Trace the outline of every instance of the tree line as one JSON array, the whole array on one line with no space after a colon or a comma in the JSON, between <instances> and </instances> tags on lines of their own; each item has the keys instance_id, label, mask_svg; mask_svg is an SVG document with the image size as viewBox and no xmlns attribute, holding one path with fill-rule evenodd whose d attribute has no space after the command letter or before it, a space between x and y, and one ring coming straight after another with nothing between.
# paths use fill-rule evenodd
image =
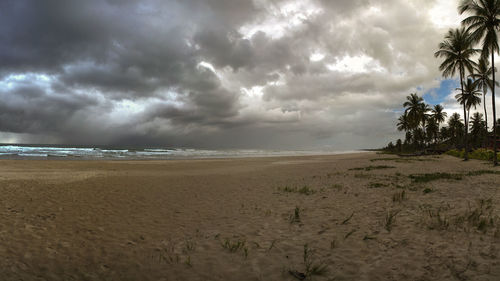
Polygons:
<instances>
[{"instance_id":1,"label":"tree line","mask_svg":"<svg viewBox=\"0 0 500 281\"><path fill-rule=\"evenodd\" d=\"M389 143L390 149L405 150L415 150L425 148L443 149L456 148L464 149L464 160L468 160L468 154L471 149L488 146L490 137L492 140L494 165L498 165L497 154L497 142L500 119L496 121L495 87L500 85L495 80L494 54L500 52L497 33L500 28L500 0L464 0L459 4L458 13L468 15L461 23L460 27L449 30L434 55L443 60L439 68L445 78L458 77L460 84L459 93L455 97L463 109L463 120L458 112L450 116L446 126L441 127L447 116L441 105L430 106L424 103L423 98L411 93L404 104L405 110L403 114L398 120L397 129L406 132L404 142L397 140L396 145ZM491 91L493 126L490 133L487 125L488 115L486 108L486 94ZM484 107L484 114L477 112L470 116L470 109L479 106L482 102ZM479 57L476 62L474 57Z\"/></svg>"}]
</instances>

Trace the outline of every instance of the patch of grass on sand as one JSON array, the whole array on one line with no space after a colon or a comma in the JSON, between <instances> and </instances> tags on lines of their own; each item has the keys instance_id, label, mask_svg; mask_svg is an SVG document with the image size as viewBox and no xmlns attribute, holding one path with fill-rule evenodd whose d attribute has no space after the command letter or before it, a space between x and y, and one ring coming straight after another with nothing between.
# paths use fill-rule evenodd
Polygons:
<instances>
[{"instance_id":1,"label":"patch of grass on sand","mask_svg":"<svg viewBox=\"0 0 500 281\"><path fill-rule=\"evenodd\" d=\"M380 188L389 186L389 184L382 183L376 182L371 182L370 184L369 182L368 188Z\"/></svg>"},{"instance_id":2,"label":"patch of grass on sand","mask_svg":"<svg viewBox=\"0 0 500 281\"><path fill-rule=\"evenodd\" d=\"M184 243L184 246L183 250L184 254L186 254L190 252L193 252L196 248L196 242L190 239L186 239Z\"/></svg>"},{"instance_id":3,"label":"patch of grass on sand","mask_svg":"<svg viewBox=\"0 0 500 281\"><path fill-rule=\"evenodd\" d=\"M392 157L388 158L376 158L370 159L371 162L382 161L394 161L400 163L408 163L416 161L420 162L429 161L437 161L436 159L428 158L423 158L405 157Z\"/></svg>"},{"instance_id":4,"label":"patch of grass on sand","mask_svg":"<svg viewBox=\"0 0 500 281\"><path fill-rule=\"evenodd\" d=\"M288 186L278 188L279 191L291 193L297 193L305 195L311 195L317 192L316 191L316 190L306 185L304 185L304 186L300 188L296 187L292 187Z\"/></svg>"},{"instance_id":5,"label":"patch of grass on sand","mask_svg":"<svg viewBox=\"0 0 500 281\"><path fill-rule=\"evenodd\" d=\"M421 208L427 216L427 227L432 230L445 230L449 228L450 224L449 219L446 215L442 213L444 209L440 207L435 209L430 208L426 206L421 207Z\"/></svg>"},{"instance_id":6,"label":"patch of grass on sand","mask_svg":"<svg viewBox=\"0 0 500 281\"><path fill-rule=\"evenodd\" d=\"M169 246L156 249L155 251L157 252L158 256L158 261L168 263L168 264L179 263L181 259L179 254L175 252L174 247L173 245L169 245Z\"/></svg>"},{"instance_id":7,"label":"patch of grass on sand","mask_svg":"<svg viewBox=\"0 0 500 281\"><path fill-rule=\"evenodd\" d=\"M390 232L393 228L395 221L396 221L396 217L400 211L398 210L391 210L386 214L384 226L387 231Z\"/></svg>"},{"instance_id":8,"label":"patch of grass on sand","mask_svg":"<svg viewBox=\"0 0 500 281\"><path fill-rule=\"evenodd\" d=\"M408 197L405 190L402 190L404 191L394 193L392 196L392 198L393 202L397 202L402 203L404 201L408 200Z\"/></svg>"},{"instance_id":9,"label":"patch of grass on sand","mask_svg":"<svg viewBox=\"0 0 500 281\"><path fill-rule=\"evenodd\" d=\"M411 190L411 185L407 185L395 184L393 182L394 187L398 189L407 189Z\"/></svg>"},{"instance_id":10,"label":"patch of grass on sand","mask_svg":"<svg viewBox=\"0 0 500 281\"><path fill-rule=\"evenodd\" d=\"M426 194L430 193L434 191L432 188L428 188L428 187L424 189L423 192L425 194Z\"/></svg>"},{"instance_id":11,"label":"patch of grass on sand","mask_svg":"<svg viewBox=\"0 0 500 281\"><path fill-rule=\"evenodd\" d=\"M190 256L187 256L185 262L184 262L188 267L192 267L191 258Z\"/></svg>"},{"instance_id":12,"label":"patch of grass on sand","mask_svg":"<svg viewBox=\"0 0 500 281\"><path fill-rule=\"evenodd\" d=\"M360 173L356 173L354 176L355 178L366 179L371 177L371 175L367 174Z\"/></svg>"},{"instance_id":13,"label":"patch of grass on sand","mask_svg":"<svg viewBox=\"0 0 500 281\"><path fill-rule=\"evenodd\" d=\"M463 215L456 217L455 223L458 225L462 224L466 222L471 227L475 228L480 231L487 232L488 228L493 227L495 223L498 218L493 215L493 202L491 198L489 199L481 199L477 200L477 203L475 208L468 207L467 211Z\"/></svg>"},{"instance_id":14,"label":"patch of grass on sand","mask_svg":"<svg viewBox=\"0 0 500 281\"><path fill-rule=\"evenodd\" d=\"M462 180L464 176L478 176L486 174L491 174L500 175L500 171L488 170L479 170L475 171L471 171L463 174L457 173L447 173L441 172L421 174L412 174L408 176L415 183L425 183L437 180L445 179L446 180Z\"/></svg>"},{"instance_id":15,"label":"patch of grass on sand","mask_svg":"<svg viewBox=\"0 0 500 281\"><path fill-rule=\"evenodd\" d=\"M239 239L235 241L231 241L230 239L226 238L221 244L222 247L232 253L239 252L237 251L242 251L245 258L248 256L248 247L246 246L246 242L245 240L241 240Z\"/></svg>"},{"instance_id":16,"label":"patch of grass on sand","mask_svg":"<svg viewBox=\"0 0 500 281\"><path fill-rule=\"evenodd\" d=\"M336 248L336 243L337 245L336 240L337 239L333 239L330 243L330 249L334 250L332 249Z\"/></svg>"},{"instance_id":17,"label":"patch of grass on sand","mask_svg":"<svg viewBox=\"0 0 500 281\"><path fill-rule=\"evenodd\" d=\"M452 210L450 206L441 206L437 208L432 208L432 206L420 206L421 210L426 214L427 220L427 225L429 229L444 230L448 229L452 226L459 230L475 229L484 233L488 232L489 229L498 229L498 225L499 217L494 215L494 205L492 199L489 199L481 199L477 200L476 205L473 207L469 204L468 208L464 211L453 214L454 213L446 215L444 212Z\"/></svg>"},{"instance_id":18,"label":"patch of grass on sand","mask_svg":"<svg viewBox=\"0 0 500 281\"><path fill-rule=\"evenodd\" d=\"M333 184L329 187L332 189L341 190L343 187L343 185L341 184Z\"/></svg>"},{"instance_id":19,"label":"patch of grass on sand","mask_svg":"<svg viewBox=\"0 0 500 281\"><path fill-rule=\"evenodd\" d=\"M415 183L425 183L437 180L445 179L450 180L462 180L464 175L460 174L445 173L439 172L435 172L437 173L416 174L409 175L409 178Z\"/></svg>"},{"instance_id":20,"label":"patch of grass on sand","mask_svg":"<svg viewBox=\"0 0 500 281\"><path fill-rule=\"evenodd\" d=\"M351 170L358 171L362 170L367 171L383 169L386 169L397 168L393 166L381 165L376 165L378 166L369 165L371 166L364 167L352 168L348 170Z\"/></svg>"},{"instance_id":21,"label":"patch of grass on sand","mask_svg":"<svg viewBox=\"0 0 500 281\"><path fill-rule=\"evenodd\" d=\"M315 276L323 276L327 274L328 270L327 265L322 262L316 262L314 255L314 251L308 247L308 244L305 244L304 247L303 254L304 272L300 272L296 270L290 269L289 272L290 274L299 280L308 280Z\"/></svg>"},{"instance_id":22,"label":"patch of grass on sand","mask_svg":"<svg viewBox=\"0 0 500 281\"><path fill-rule=\"evenodd\" d=\"M294 212L294 213L289 216L289 219L290 223L299 223L301 221L300 214L300 209L299 207L295 207Z\"/></svg>"},{"instance_id":23,"label":"patch of grass on sand","mask_svg":"<svg viewBox=\"0 0 500 281\"><path fill-rule=\"evenodd\" d=\"M500 171L488 170L479 170L475 171L471 171L466 174L468 176L478 176L486 174L491 174L500 175Z\"/></svg>"}]
</instances>

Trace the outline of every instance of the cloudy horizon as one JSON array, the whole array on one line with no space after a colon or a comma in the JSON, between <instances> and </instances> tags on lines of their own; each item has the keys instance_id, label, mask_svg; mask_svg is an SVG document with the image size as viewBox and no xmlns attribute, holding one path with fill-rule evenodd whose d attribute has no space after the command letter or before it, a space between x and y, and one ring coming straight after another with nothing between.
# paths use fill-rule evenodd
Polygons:
<instances>
[{"instance_id":1,"label":"cloudy horizon","mask_svg":"<svg viewBox=\"0 0 500 281\"><path fill-rule=\"evenodd\" d=\"M0 34L3 43L0 48L0 142L131 145L160 145L200 148L334 149L339 150L380 147L403 136L395 127L406 96L415 91L431 104L442 103L449 115L462 109L454 100L457 79L443 79L438 69L440 62L433 55L448 29L459 26L460 18L456 9L458 1L433 0L409 1L343 0L337 1L315 0L235 0L59 1L19 1L1 1ZM491 127L491 94L487 100Z\"/></svg>"}]
</instances>

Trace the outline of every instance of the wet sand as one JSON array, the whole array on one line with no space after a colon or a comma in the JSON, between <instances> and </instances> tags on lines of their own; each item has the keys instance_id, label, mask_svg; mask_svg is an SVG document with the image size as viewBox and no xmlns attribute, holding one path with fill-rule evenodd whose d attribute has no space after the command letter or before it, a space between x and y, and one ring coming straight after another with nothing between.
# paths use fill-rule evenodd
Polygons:
<instances>
[{"instance_id":1,"label":"wet sand","mask_svg":"<svg viewBox=\"0 0 500 281\"><path fill-rule=\"evenodd\" d=\"M0 160L0 280L299 280L305 273L311 280L500 280L500 174L467 174L479 170L500 171L481 161L464 162L450 156L408 158L370 153L322 156L161 161L92 161ZM437 172L453 173L452 178L421 182L409 175Z\"/></svg>"}]
</instances>

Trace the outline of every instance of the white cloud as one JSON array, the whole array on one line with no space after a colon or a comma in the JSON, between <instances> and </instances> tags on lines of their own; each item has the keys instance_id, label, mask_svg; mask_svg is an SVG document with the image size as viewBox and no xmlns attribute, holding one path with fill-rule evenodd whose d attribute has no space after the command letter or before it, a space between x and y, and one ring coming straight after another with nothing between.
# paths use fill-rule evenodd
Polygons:
<instances>
[{"instance_id":1,"label":"white cloud","mask_svg":"<svg viewBox=\"0 0 500 281\"><path fill-rule=\"evenodd\" d=\"M329 70L347 73L360 73L379 72L383 72L384 68L381 67L379 63L372 58L365 55L361 55L357 56L347 56L340 59L335 63L329 64L326 65Z\"/></svg>"},{"instance_id":2,"label":"white cloud","mask_svg":"<svg viewBox=\"0 0 500 281\"><path fill-rule=\"evenodd\" d=\"M461 21L462 17L458 14L458 10L459 0L437 0L433 8L430 9L428 13L430 20L437 28L444 29L453 28L458 26Z\"/></svg>"}]
</instances>

